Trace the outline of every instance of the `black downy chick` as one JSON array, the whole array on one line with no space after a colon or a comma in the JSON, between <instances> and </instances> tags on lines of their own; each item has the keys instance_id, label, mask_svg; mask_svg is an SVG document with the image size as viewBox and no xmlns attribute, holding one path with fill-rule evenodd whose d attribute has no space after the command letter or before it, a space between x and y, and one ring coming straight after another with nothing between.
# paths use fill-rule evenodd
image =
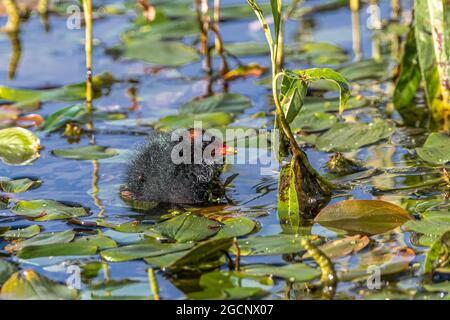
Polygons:
<instances>
[{"instance_id":1,"label":"black downy chick","mask_svg":"<svg viewBox=\"0 0 450 320\"><path fill-rule=\"evenodd\" d=\"M121 191L122 197L132 200L172 204L205 204L224 196L224 188L220 181L219 177L223 169L225 155L234 153L234 149L228 147L221 141L199 129L188 129L181 133L177 132L173 142L172 133L164 133L152 132L143 144L138 147L128 166L126 174L126 182ZM174 156L184 159L181 164L179 159L174 162ZM197 145L197 153L193 152ZM210 155L203 158L204 154ZM185 156L185 152L190 153Z\"/></svg>"}]
</instances>

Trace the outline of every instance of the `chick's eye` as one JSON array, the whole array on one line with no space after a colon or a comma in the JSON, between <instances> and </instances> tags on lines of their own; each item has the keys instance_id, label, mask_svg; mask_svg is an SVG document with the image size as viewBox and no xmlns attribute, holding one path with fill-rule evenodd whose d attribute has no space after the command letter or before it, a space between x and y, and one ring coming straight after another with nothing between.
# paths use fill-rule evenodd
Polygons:
<instances>
[{"instance_id":1,"label":"chick's eye","mask_svg":"<svg viewBox=\"0 0 450 320\"><path fill-rule=\"evenodd\" d=\"M139 177L138 175L138 180L141 182L145 182L145 177L141 175Z\"/></svg>"}]
</instances>

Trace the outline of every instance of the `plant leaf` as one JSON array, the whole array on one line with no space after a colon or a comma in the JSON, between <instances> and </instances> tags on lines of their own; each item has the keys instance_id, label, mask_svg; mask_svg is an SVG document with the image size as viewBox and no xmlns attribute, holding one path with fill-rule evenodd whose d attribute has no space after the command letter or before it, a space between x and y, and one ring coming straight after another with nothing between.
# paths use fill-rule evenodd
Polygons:
<instances>
[{"instance_id":1,"label":"plant leaf","mask_svg":"<svg viewBox=\"0 0 450 320\"><path fill-rule=\"evenodd\" d=\"M36 221L44 221L60 219L69 219L88 215L88 210L82 207L73 207L67 206L59 202L51 200L22 200L17 202L11 210L14 213L20 216L23 216L32 219Z\"/></svg>"},{"instance_id":2,"label":"plant leaf","mask_svg":"<svg viewBox=\"0 0 450 320\"><path fill-rule=\"evenodd\" d=\"M56 149L51 152L56 156L68 159L77 160L90 160L105 159L113 157L119 154L113 149L108 148L103 146L91 145L92 146L79 147L63 149Z\"/></svg>"},{"instance_id":3,"label":"plant leaf","mask_svg":"<svg viewBox=\"0 0 450 320\"><path fill-rule=\"evenodd\" d=\"M417 155L423 160L432 164L439 165L443 165L450 161L450 147L449 149L450 141L450 137L443 133L436 133L434 132L430 134L422 147L416 148Z\"/></svg>"},{"instance_id":4,"label":"plant leaf","mask_svg":"<svg viewBox=\"0 0 450 320\"><path fill-rule=\"evenodd\" d=\"M39 157L40 141L32 132L26 129L18 127L9 128L0 130L0 159L5 163L11 165L25 165L31 163Z\"/></svg>"}]
</instances>

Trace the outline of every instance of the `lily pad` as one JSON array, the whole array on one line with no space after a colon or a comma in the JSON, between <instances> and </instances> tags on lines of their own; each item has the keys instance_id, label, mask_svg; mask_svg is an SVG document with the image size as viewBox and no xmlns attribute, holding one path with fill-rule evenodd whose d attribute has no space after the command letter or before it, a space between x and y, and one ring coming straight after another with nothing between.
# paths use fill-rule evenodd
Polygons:
<instances>
[{"instance_id":1,"label":"lily pad","mask_svg":"<svg viewBox=\"0 0 450 320\"><path fill-rule=\"evenodd\" d=\"M84 243L101 248L112 248L117 247L117 243L115 241L108 237L100 234L96 234L98 235L80 237L75 240L74 243Z\"/></svg>"},{"instance_id":2,"label":"lily pad","mask_svg":"<svg viewBox=\"0 0 450 320\"><path fill-rule=\"evenodd\" d=\"M113 149L108 148L103 146L91 145L93 146L78 147L74 148L60 149L53 150L52 153L56 156L68 159L77 160L90 160L105 159L113 157L119 154Z\"/></svg>"},{"instance_id":3,"label":"lily pad","mask_svg":"<svg viewBox=\"0 0 450 320\"><path fill-rule=\"evenodd\" d=\"M239 240L238 243L242 256L251 255L276 255L283 254L300 252L304 251L304 250L300 243L301 241L301 237L296 235L278 234L280 235L262 236L257 236L251 237L244 239Z\"/></svg>"},{"instance_id":4,"label":"lily pad","mask_svg":"<svg viewBox=\"0 0 450 320\"><path fill-rule=\"evenodd\" d=\"M248 265L243 268L243 272L254 275L265 276L263 275L276 277L283 278L292 282L304 282L311 281L315 279L321 275L320 269L316 269L309 266L305 264L299 263L290 264L283 266L277 266L260 264L256 265Z\"/></svg>"},{"instance_id":5,"label":"lily pad","mask_svg":"<svg viewBox=\"0 0 450 320\"><path fill-rule=\"evenodd\" d=\"M443 133L431 133L427 139L422 147L416 149L417 155L423 160L432 164L439 165L447 164L450 160L450 136Z\"/></svg>"},{"instance_id":6,"label":"lily pad","mask_svg":"<svg viewBox=\"0 0 450 320\"><path fill-rule=\"evenodd\" d=\"M224 46L227 52L231 53L232 55L239 56L259 56L271 54L267 44L260 42L244 42L240 43L236 42L234 43L225 43Z\"/></svg>"},{"instance_id":7,"label":"lily pad","mask_svg":"<svg viewBox=\"0 0 450 320\"><path fill-rule=\"evenodd\" d=\"M384 233L396 228L413 219L408 212L402 208L389 202L378 200L346 200L331 205L321 210L314 220L316 222L325 227L336 229L344 230L350 233L359 234L367 234L371 235Z\"/></svg>"},{"instance_id":8,"label":"lily pad","mask_svg":"<svg viewBox=\"0 0 450 320\"><path fill-rule=\"evenodd\" d=\"M68 206L56 201L50 200L22 200L17 202L11 210L14 213L20 216L23 216L32 219L36 221L43 221L63 219L68 219L78 217L86 216L89 214L88 210L82 207L74 207Z\"/></svg>"},{"instance_id":9,"label":"lily pad","mask_svg":"<svg viewBox=\"0 0 450 320\"><path fill-rule=\"evenodd\" d=\"M33 180L28 178L16 179L11 179L4 177L0 177L0 191L2 191L8 193L20 193L39 187L42 183L42 181L38 180Z\"/></svg>"},{"instance_id":10,"label":"lily pad","mask_svg":"<svg viewBox=\"0 0 450 320\"><path fill-rule=\"evenodd\" d=\"M180 114L199 114L212 112L237 113L241 112L251 106L251 100L247 97L238 94L230 93L221 93L205 98L201 99L197 99L182 105L179 109Z\"/></svg>"},{"instance_id":11,"label":"lily pad","mask_svg":"<svg viewBox=\"0 0 450 320\"><path fill-rule=\"evenodd\" d=\"M161 243L155 239L151 239L151 241L145 243L139 244L135 244L112 249L105 250L101 252L101 257L107 261L116 262L121 262L150 257L154 257L168 254L186 250L191 248L195 245L186 243L179 244Z\"/></svg>"},{"instance_id":12,"label":"lily pad","mask_svg":"<svg viewBox=\"0 0 450 320\"><path fill-rule=\"evenodd\" d=\"M9 165L25 165L31 163L39 157L40 141L32 132L26 129L18 127L9 128L0 130L0 160Z\"/></svg>"},{"instance_id":13,"label":"lily pad","mask_svg":"<svg viewBox=\"0 0 450 320\"><path fill-rule=\"evenodd\" d=\"M256 222L251 219L243 217L233 218L223 221L223 225L219 232L213 238L229 238L238 237L246 235L250 233L254 230L256 226Z\"/></svg>"},{"instance_id":14,"label":"lily pad","mask_svg":"<svg viewBox=\"0 0 450 320\"><path fill-rule=\"evenodd\" d=\"M123 47L122 57L131 60L140 60L155 65L172 67L176 67L195 62L199 59L199 55L196 50L180 42L164 41L145 41L131 39L125 43Z\"/></svg>"},{"instance_id":15,"label":"lily pad","mask_svg":"<svg viewBox=\"0 0 450 320\"><path fill-rule=\"evenodd\" d=\"M218 222L204 217L189 213L184 213L173 218L157 224L150 228L146 233L148 235L155 236L159 236L180 242L197 242L215 235L219 230L222 225Z\"/></svg>"},{"instance_id":16,"label":"lily pad","mask_svg":"<svg viewBox=\"0 0 450 320\"><path fill-rule=\"evenodd\" d=\"M14 264L4 259L0 259L0 286L2 286L5 281L8 280L9 277L18 270L17 266Z\"/></svg>"},{"instance_id":17,"label":"lily pad","mask_svg":"<svg viewBox=\"0 0 450 320\"><path fill-rule=\"evenodd\" d=\"M71 230L67 230L62 232L58 232L42 233L31 238L26 240L16 242L9 245L5 247L6 250L11 251L17 251L22 249L28 246L44 246L52 244L63 243L68 243L72 241L75 236L75 232Z\"/></svg>"},{"instance_id":18,"label":"lily pad","mask_svg":"<svg viewBox=\"0 0 450 320\"><path fill-rule=\"evenodd\" d=\"M376 119L374 122L369 124L365 123L336 123L326 132L317 138L316 143L317 149L328 152L331 151L343 152L356 150L364 146L366 146L387 138L391 136L395 130L395 126L392 122Z\"/></svg>"},{"instance_id":19,"label":"lily pad","mask_svg":"<svg viewBox=\"0 0 450 320\"><path fill-rule=\"evenodd\" d=\"M73 242L71 243L61 243L42 245L37 246L35 245L30 245L23 248L17 253L17 257L24 259L32 259L40 257L70 256L84 256L93 255L97 253L98 246L90 244L86 242Z\"/></svg>"},{"instance_id":20,"label":"lily pad","mask_svg":"<svg viewBox=\"0 0 450 320\"><path fill-rule=\"evenodd\" d=\"M1 289L0 295L2 299L21 300L68 300L77 299L77 291L66 286L55 282L45 277L41 276L33 270L26 270L23 276L18 272L14 273L4 284Z\"/></svg>"},{"instance_id":21,"label":"lily pad","mask_svg":"<svg viewBox=\"0 0 450 320\"><path fill-rule=\"evenodd\" d=\"M337 119L334 115L326 113L319 112L309 113L304 113L300 112L299 114L293 121L290 125L295 132L299 130L307 132L315 132L322 131L328 129L334 125L337 121Z\"/></svg>"},{"instance_id":22,"label":"lily pad","mask_svg":"<svg viewBox=\"0 0 450 320\"><path fill-rule=\"evenodd\" d=\"M148 264L152 264L162 268L172 269L173 271L185 269L190 270L199 270L203 267L207 268L218 267L217 260L220 259L231 246L233 241L231 238L222 238L220 239L212 239L197 244L189 250L185 251L168 254L160 256L146 258L145 260Z\"/></svg>"},{"instance_id":23,"label":"lily pad","mask_svg":"<svg viewBox=\"0 0 450 320\"><path fill-rule=\"evenodd\" d=\"M220 127L226 126L233 121L234 117L228 113L220 112L210 112L212 113L184 114L175 115L164 117L154 124L154 128L162 130L171 130L181 128L188 128L193 127L195 121L201 121L204 129Z\"/></svg>"},{"instance_id":24,"label":"lily pad","mask_svg":"<svg viewBox=\"0 0 450 320\"><path fill-rule=\"evenodd\" d=\"M32 225L25 228L21 229L10 230L5 232L1 235L3 238L10 239L26 239L31 238L39 234L41 230L39 225Z\"/></svg>"},{"instance_id":25,"label":"lily pad","mask_svg":"<svg viewBox=\"0 0 450 320\"><path fill-rule=\"evenodd\" d=\"M374 79L379 80L386 76L388 64L383 61L381 62L371 59L353 63L338 70L341 75L347 79L351 81L355 81L364 80Z\"/></svg>"}]
</instances>

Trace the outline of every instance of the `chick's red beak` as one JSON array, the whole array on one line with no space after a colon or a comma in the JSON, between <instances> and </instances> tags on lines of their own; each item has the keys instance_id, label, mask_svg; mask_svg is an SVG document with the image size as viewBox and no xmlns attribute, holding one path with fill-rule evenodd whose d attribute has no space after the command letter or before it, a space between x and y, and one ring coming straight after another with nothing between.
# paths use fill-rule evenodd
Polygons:
<instances>
[{"instance_id":1,"label":"chick's red beak","mask_svg":"<svg viewBox=\"0 0 450 320\"><path fill-rule=\"evenodd\" d=\"M229 155L233 155L237 154L237 150L233 147L228 146L225 144L223 144L222 147L218 148L217 151L218 155L223 155L221 156Z\"/></svg>"}]
</instances>

